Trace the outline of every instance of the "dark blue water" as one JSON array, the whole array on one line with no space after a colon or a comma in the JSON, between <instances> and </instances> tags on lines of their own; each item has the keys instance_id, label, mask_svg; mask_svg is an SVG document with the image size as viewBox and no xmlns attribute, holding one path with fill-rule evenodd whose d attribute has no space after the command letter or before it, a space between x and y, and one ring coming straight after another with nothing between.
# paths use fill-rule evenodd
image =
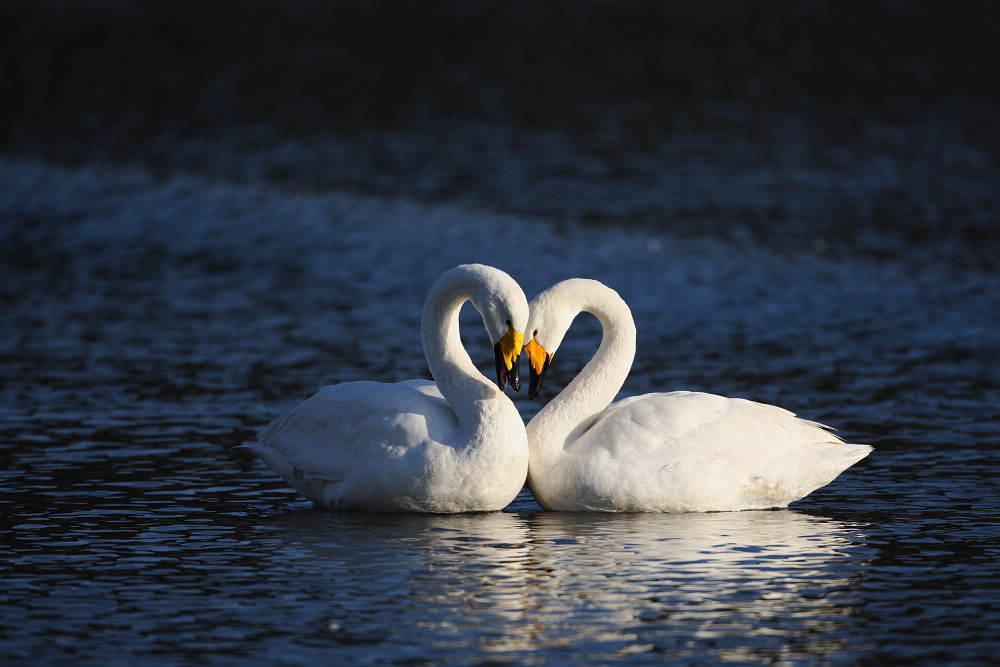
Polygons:
<instances>
[{"instance_id":1,"label":"dark blue water","mask_svg":"<svg viewBox=\"0 0 1000 667\"><path fill-rule=\"evenodd\" d=\"M943 15L936 3L920 3L881 55L877 27L900 24L883 4L861 17L809 2L788 19L739 8L715 15L668 4L595 3L511 13L492 3L438 4L409 15L390 2L363 13L300 1L269 23L233 18L220 0L193 28L156 2L139 11L108 1L81 15L68 3L9 4L3 49L17 44L0 151L0 651L5 664L585 664L674 662L975 664L991 662L1000 648L1000 280L996 268L1000 153L987 111L995 110L986 4ZM542 512L526 490L502 513L452 516L365 516L316 511L258 461L229 450L326 383L426 377L418 325L425 292L442 271L465 261L506 269L531 296L566 276L594 277L617 289L632 307L639 333L637 359L622 394L689 388L774 403L877 448L869 457L786 511L610 517ZM547 384L563 386L597 347L598 325L582 317L570 332ZM466 309L463 334L473 359L488 373L493 356L475 314ZM507 68L491 66L492 45L513 30L522 37ZM351 89L354 97L304 92L322 74ZM271 37L283 48L248 49L245 35ZM596 18L622 35L602 38L590 28ZM519 394L514 400L527 420L539 407ZM929 51L918 38L934 26L939 39Z\"/></svg>"}]
</instances>

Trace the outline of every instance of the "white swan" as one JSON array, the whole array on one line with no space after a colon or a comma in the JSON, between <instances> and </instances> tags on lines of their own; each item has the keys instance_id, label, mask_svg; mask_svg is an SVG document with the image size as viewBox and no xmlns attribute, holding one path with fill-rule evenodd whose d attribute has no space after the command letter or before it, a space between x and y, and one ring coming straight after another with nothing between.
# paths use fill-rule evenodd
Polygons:
<instances>
[{"instance_id":1,"label":"white swan","mask_svg":"<svg viewBox=\"0 0 1000 667\"><path fill-rule=\"evenodd\" d=\"M259 442L242 446L258 455L291 486L314 502L333 510L445 513L500 510L510 503L523 487L527 470L528 454L524 424L514 404L502 393L508 379L519 390L518 362L528 311L526 298L517 283L501 270L481 265L462 265L444 273L429 291L422 317L422 340L427 363L437 383L415 380L396 383L354 382L328 386L260 431ZM482 316L496 353L499 389L478 371L462 345L459 332L459 313L464 302L469 299Z\"/></svg>"},{"instance_id":2,"label":"white swan","mask_svg":"<svg viewBox=\"0 0 1000 667\"><path fill-rule=\"evenodd\" d=\"M623 384L635 354L635 327L629 308L615 291L594 280L570 279L553 286L532 300L527 331L533 337L524 348L531 366L529 396L534 399L553 356L577 313L588 312L596 316L604 329L599 350L570 384L528 423L529 458L528 486L543 509L566 511L647 511L652 512L727 511L784 507L827 483L872 451L870 445L846 444L820 424L800 419L784 409L745 400L691 392L654 393L628 398L609 405Z\"/></svg>"}]
</instances>

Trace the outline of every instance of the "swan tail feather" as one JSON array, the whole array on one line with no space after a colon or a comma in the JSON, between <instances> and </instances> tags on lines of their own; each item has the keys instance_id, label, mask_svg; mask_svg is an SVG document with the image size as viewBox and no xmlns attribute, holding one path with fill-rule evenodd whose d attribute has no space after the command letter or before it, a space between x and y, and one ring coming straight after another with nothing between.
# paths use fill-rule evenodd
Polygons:
<instances>
[{"instance_id":1,"label":"swan tail feather","mask_svg":"<svg viewBox=\"0 0 1000 667\"><path fill-rule=\"evenodd\" d=\"M246 450L255 454L272 470L276 473L292 488L311 501L329 507L335 503L339 494L337 490L343 479L336 479L331 476L316 474L310 474L294 467L287 457L278 449L262 443L249 443L232 448L235 450Z\"/></svg>"}]
</instances>

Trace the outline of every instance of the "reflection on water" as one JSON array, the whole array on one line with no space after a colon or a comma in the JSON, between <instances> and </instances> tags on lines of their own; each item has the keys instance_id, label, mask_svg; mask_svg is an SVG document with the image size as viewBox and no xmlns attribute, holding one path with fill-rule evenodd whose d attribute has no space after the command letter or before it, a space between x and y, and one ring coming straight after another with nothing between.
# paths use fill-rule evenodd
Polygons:
<instances>
[{"instance_id":1,"label":"reflection on water","mask_svg":"<svg viewBox=\"0 0 1000 667\"><path fill-rule=\"evenodd\" d=\"M520 662L540 649L552 659L586 656L597 660L637 654L693 659L835 657L859 621L848 588L864 576L866 559L862 532L843 523L790 511L697 515L596 516L543 513L424 517L371 517L296 511L273 518L260 527L282 542L272 556L283 571L316 578L315 593L325 598L324 631L339 645L365 641L392 653L409 652L412 659L452 654L457 660L483 650ZM755 634L754 649L724 641L743 634Z\"/></svg>"},{"instance_id":2,"label":"reflection on water","mask_svg":"<svg viewBox=\"0 0 1000 667\"><path fill-rule=\"evenodd\" d=\"M589 618L595 613L607 618L608 628L624 628L617 651L651 651L697 659L749 659L824 656L835 652L854 622L850 600L835 591L864 576L864 556L855 549L861 533L839 522L789 511L710 514L706 515L628 516L617 522L587 515L542 514L533 519L534 546L531 557L547 573L533 589L540 609L548 609L559 634L595 633ZM752 653L740 654L746 647L725 646L724 638L753 633L757 639ZM691 641L723 642L714 652L687 653ZM595 645L605 635L596 628Z\"/></svg>"}]
</instances>

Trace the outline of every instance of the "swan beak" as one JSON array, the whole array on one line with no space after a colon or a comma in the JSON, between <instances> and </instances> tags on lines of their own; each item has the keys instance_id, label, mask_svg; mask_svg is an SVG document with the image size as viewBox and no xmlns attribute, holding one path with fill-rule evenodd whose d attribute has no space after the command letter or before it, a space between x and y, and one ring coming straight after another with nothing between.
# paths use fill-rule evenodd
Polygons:
<instances>
[{"instance_id":1,"label":"swan beak","mask_svg":"<svg viewBox=\"0 0 1000 667\"><path fill-rule=\"evenodd\" d=\"M519 391L521 386L519 364L519 359L523 344L523 334L510 326L506 333L494 347L497 372L497 384L501 391L505 390L508 380L514 391Z\"/></svg>"},{"instance_id":2,"label":"swan beak","mask_svg":"<svg viewBox=\"0 0 1000 667\"><path fill-rule=\"evenodd\" d=\"M534 336L531 341L523 348L528 358L530 369L530 376L528 396L532 400L538 396L543 381L551 361L552 357L537 340Z\"/></svg>"}]
</instances>

